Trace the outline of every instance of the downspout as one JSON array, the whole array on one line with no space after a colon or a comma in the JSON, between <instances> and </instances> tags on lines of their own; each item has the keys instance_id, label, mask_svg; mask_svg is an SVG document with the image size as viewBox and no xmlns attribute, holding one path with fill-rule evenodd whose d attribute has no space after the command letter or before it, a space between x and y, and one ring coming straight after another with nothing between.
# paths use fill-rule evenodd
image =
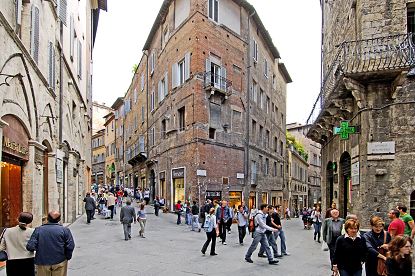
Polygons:
<instances>
[{"instance_id":1,"label":"downspout","mask_svg":"<svg viewBox=\"0 0 415 276\"><path fill-rule=\"evenodd\" d=\"M248 43L247 58L248 63L247 70L247 82L246 105L247 103L246 110L246 126L245 124L246 129L245 134L246 132L245 141L245 149L244 154L245 152L244 173L244 179L245 183L243 191L244 191L244 201L247 202L247 198L249 201L249 195L248 188L250 179L249 170L249 143L250 133L249 129L250 119L250 90L251 80L250 82L251 76L251 50L250 27L250 21L251 17L255 15L257 11L253 11L248 17L248 27L247 34L248 38L247 45Z\"/></svg>"},{"instance_id":2,"label":"downspout","mask_svg":"<svg viewBox=\"0 0 415 276\"><path fill-rule=\"evenodd\" d=\"M149 99L148 101L149 95L149 74L148 69L149 59L148 50L144 50L143 53L146 57L146 139L147 143L145 143L146 147L146 154L148 159L149 157L149 145L148 147L149 141L149 118L148 107Z\"/></svg>"}]
</instances>

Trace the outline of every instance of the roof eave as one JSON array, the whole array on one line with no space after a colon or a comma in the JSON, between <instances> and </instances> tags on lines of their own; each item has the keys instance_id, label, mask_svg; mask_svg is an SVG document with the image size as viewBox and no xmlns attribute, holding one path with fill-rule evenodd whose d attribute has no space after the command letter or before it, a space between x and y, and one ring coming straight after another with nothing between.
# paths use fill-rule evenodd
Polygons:
<instances>
[{"instance_id":1,"label":"roof eave","mask_svg":"<svg viewBox=\"0 0 415 276\"><path fill-rule=\"evenodd\" d=\"M278 63L278 67L284 78L286 82L287 83L291 83L292 81L292 80L284 63Z\"/></svg>"}]
</instances>

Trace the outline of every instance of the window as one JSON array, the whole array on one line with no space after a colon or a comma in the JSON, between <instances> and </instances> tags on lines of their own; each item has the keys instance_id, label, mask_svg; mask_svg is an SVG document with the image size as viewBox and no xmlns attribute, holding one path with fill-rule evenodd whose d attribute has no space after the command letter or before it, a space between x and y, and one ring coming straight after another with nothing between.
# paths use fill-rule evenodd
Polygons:
<instances>
[{"instance_id":1,"label":"window","mask_svg":"<svg viewBox=\"0 0 415 276\"><path fill-rule=\"evenodd\" d=\"M258 87L257 83L253 80L252 91L252 99L256 104L258 95L257 91Z\"/></svg>"},{"instance_id":2,"label":"window","mask_svg":"<svg viewBox=\"0 0 415 276\"><path fill-rule=\"evenodd\" d=\"M150 59L150 74L151 76L154 72L156 59L156 56L154 50L151 54Z\"/></svg>"},{"instance_id":3,"label":"window","mask_svg":"<svg viewBox=\"0 0 415 276\"><path fill-rule=\"evenodd\" d=\"M260 146L263 146L263 126L260 125L259 128L259 133L258 140L257 144Z\"/></svg>"},{"instance_id":4,"label":"window","mask_svg":"<svg viewBox=\"0 0 415 276\"><path fill-rule=\"evenodd\" d=\"M142 105L141 108L141 123L144 123L145 119L144 109L144 105Z\"/></svg>"},{"instance_id":5,"label":"window","mask_svg":"<svg viewBox=\"0 0 415 276\"><path fill-rule=\"evenodd\" d=\"M277 79L276 81L276 76L277 75L273 74L272 79L272 88L275 89L276 89Z\"/></svg>"},{"instance_id":6,"label":"window","mask_svg":"<svg viewBox=\"0 0 415 276\"><path fill-rule=\"evenodd\" d=\"M177 63L172 64L172 88L174 88L183 84L184 84L184 82L190 78L190 53L186 53L184 59L183 59Z\"/></svg>"},{"instance_id":7,"label":"window","mask_svg":"<svg viewBox=\"0 0 415 276\"><path fill-rule=\"evenodd\" d=\"M155 144L155 127L153 127L152 129L151 127L150 140L150 146L154 146Z\"/></svg>"},{"instance_id":8,"label":"window","mask_svg":"<svg viewBox=\"0 0 415 276\"><path fill-rule=\"evenodd\" d=\"M49 45L48 54L49 54L48 59L49 70L48 79L49 86L54 90L55 88L55 51L54 46L52 42L49 42L48 47Z\"/></svg>"},{"instance_id":9,"label":"window","mask_svg":"<svg viewBox=\"0 0 415 276\"><path fill-rule=\"evenodd\" d=\"M251 184L255 184L256 183L257 175L257 166L256 161L252 160L251 163Z\"/></svg>"},{"instance_id":10,"label":"window","mask_svg":"<svg viewBox=\"0 0 415 276\"><path fill-rule=\"evenodd\" d=\"M265 160L264 174L267 175L269 174L269 160L267 157Z\"/></svg>"},{"instance_id":11,"label":"window","mask_svg":"<svg viewBox=\"0 0 415 276\"><path fill-rule=\"evenodd\" d=\"M281 125L284 126L284 115L285 114L281 113Z\"/></svg>"},{"instance_id":12,"label":"window","mask_svg":"<svg viewBox=\"0 0 415 276\"><path fill-rule=\"evenodd\" d=\"M70 16L70 49L70 58L73 62L74 50L75 39L76 37L74 26L74 18L72 14Z\"/></svg>"},{"instance_id":13,"label":"window","mask_svg":"<svg viewBox=\"0 0 415 276\"><path fill-rule=\"evenodd\" d=\"M150 98L150 108L151 112L154 111L155 107L155 94L154 89L151 93Z\"/></svg>"},{"instance_id":14,"label":"window","mask_svg":"<svg viewBox=\"0 0 415 276\"><path fill-rule=\"evenodd\" d=\"M265 146L263 147L268 148L269 146L270 132L269 130L266 130L265 142Z\"/></svg>"},{"instance_id":15,"label":"window","mask_svg":"<svg viewBox=\"0 0 415 276\"><path fill-rule=\"evenodd\" d=\"M179 131L184 131L185 129L185 107L183 107L178 110L179 120Z\"/></svg>"},{"instance_id":16,"label":"window","mask_svg":"<svg viewBox=\"0 0 415 276\"><path fill-rule=\"evenodd\" d=\"M276 177L277 175L277 163L278 162L274 161L273 170L273 177Z\"/></svg>"},{"instance_id":17,"label":"window","mask_svg":"<svg viewBox=\"0 0 415 276\"><path fill-rule=\"evenodd\" d=\"M415 31L415 8L408 8L407 15L407 32L410 33L414 33Z\"/></svg>"},{"instance_id":18,"label":"window","mask_svg":"<svg viewBox=\"0 0 415 276\"><path fill-rule=\"evenodd\" d=\"M185 79L185 61L184 59L182 60L178 63L178 75L179 85L182 85L184 83Z\"/></svg>"},{"instance_id":19,"label":"window","mask_svg":"<svg viewBox=\"0 0 415 276\"><path fill-rule=\"evenodd\" d=\"M81 79L82 79L82 60L83 62L82 57L82 44L80 40L78 40L78 78Z\"/></svg>"},{"instance_id":20,"label":"window","mask_svg":"<svg viewBox=\"0 0 415 276\"><path fill-rule=\"evenodd\" d=\"M134 104L137 103L137 89L134 89Z\"/></svg>"},{"instance_id":21,"label":"window","mask_svg":"<svg viewBox=\"0 0 415 276\"><path fill-rule=\"evenodd\" d=\"M31 16L31 46L30 51L31 49L31 55L36 63L38 63L39 51L39 10L36 6L32 5Z\"/></svg>"},{"instance_id":22,"label":"window","mask_svg":"<svg viewBox=\"0 0 415 276\"><path fill-rule=\"evenodd\" d=\"M209 139L215 139L215 133L216 129L214 128L209 128Z\"/></svg>"},{"instance_id":23,"label":"window","mask_svg":"<svg viewBox=\"0 0 415 276\"><path fill-rule=\"evenodd\" d=\"M218 22L219 5L218 0L209 0L209 18L210 18L216 22Z\"/></svg>"},{"instance_id":24,"label":"window","mask_svg":"<svg viewBox=\"0 0 415 276\"><path fill-rule=\"evenodd\" d=\"M256 126L257 128L256 124L257 125L255 120L252 120L252 138L253 136L255 140L256 134Z\"/></svg>"},{"instance_id":25,"label":"window","mask_svg":"<svg viewBox=\"0 0 415 276\"><path fill-rule=\"evenodd\" d=\"M252 56L254 61L257 62L258 60L258 45L256 41L254 40L253 39L252 48Z\"/></svg>"},{"instance_id":26,"label":"window","mask_svg":"<svg viewBox=\"0 0 415 276\"><path fill-rule=\"evenodd\" d=\"M144 75L143 73L141 76L141 91L145 90L144 89L145 82Z\"/></svg>"},{"instance_id":27,"label":"window","mask_svg":"<svg viewBox=\"0 0 415 276\"><path fill-rule=\"evenodd\" d=\"M274 137L274 152L277 152L278 146L278 141L277 137Z\"/></svg>"},{"instance_id":28,"label":"window","mask_svg":"<svg viewBox=\"0 0 415 276\"><path fill-rule=\"evenodd\" d=\"M281 140L280 142L280 155L283 156L284 154L284 144Z\"/></svg>"},{"instance_id":29,"label":"window","mask_svg":"<svg viewBox=\"0 0 415 276\"><path fill-rule=\"evenodd\" d=\"M22 0L16 0L15 6L16 18L16 27L17 25L16 32L19 33L20 33L20 29L22 16Z\"/></svg>"},{"instance_id":30,"label":"window","mask_svg":"<svg viewBox=\"0 0 415 276\"><path fill-rule=\"evenodd\" d=\"M264 59L264 75L267 79L268 77L268 63L267 59Z\"/></svg>"},{"instance_id":31,"label":"window","mask_svg":"<svg viewBox=\"0 0 415 276\"><path fill-rule=\"evenodd\" d=\"M163 32L163 42L162 47L164 48L167 43L169 36L169 31L168 26L166 26Z\"/></svg>"},{"instance_id":32,"label":"window","mask_svg":"<svg viewBox=\"0 0 415 276\"><path fill-rule=\"evenodd\" d=\"M262 171L263 173L264 171L263 156L261 155L259 155L259 167Z\"/></svg>"},{"instance_id":33,"label":"window","mask_svg":"<svg viewBox=\"0 0 415 276\"><path fill-rule=\"evenodd\" d=\"M269 114L270 104L270 99L267 95L266 100L266 113Z\"/></svg>"},{"instance_id":34,"label":"window","mask_svg":"<svg viewBox=\"0 0 415 276\"><path fill-rule=\"evenodd\" d=\"M264 92L260 87L259 102L260 108L263 109L264 107Z\"/></svg>"},{"instance_id":35,"label":"window","mask_svg":"<svg viewBox=\"0 0 415 276\"><path fill-rule=\"evenodd\" d=\"M158 101L159 103L163 101L164 99L168 94L168 74L167 71L164 75L163 79L159 81L158 88Z\"/></svg>"},{"instance_id":36,"label":"window","mask_svg":"<svg viewBox=\"0 0 415 276\"><path fill-rule=\"evenodd\" d=\"M161 135L162 139L165 139L166 137L166 119L163 119L161 122Z\"/></svg>"}]
</instances>

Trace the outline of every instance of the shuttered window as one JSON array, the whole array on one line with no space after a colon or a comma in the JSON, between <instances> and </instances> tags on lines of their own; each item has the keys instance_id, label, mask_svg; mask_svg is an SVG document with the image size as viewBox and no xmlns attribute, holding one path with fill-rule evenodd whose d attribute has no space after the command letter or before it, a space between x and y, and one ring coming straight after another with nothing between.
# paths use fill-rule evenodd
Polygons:
<instances>
[{"instance_id":1,"label":"shuttered window","mask_svg":"<svg viewBox=\"0 0 415 276\"><path fill-rule=\"evenodd\" d=\"M48 67L49 69L48 80L49 85L54 91L55 87L55 51L54 46L52 42L49 42L48 47Z\"/></svg>"},{"instance_id":2,"label":"shuttered window","mask_svg":"<svg viewBox=\"0 0 415 276\"><path fill-rule=\"evenodd\" d=\"M31 12L31 55L35 61L37 63L38 63L39 49L39 9L35 6L33 4Z\"/></svg>"},{"instance_id":3,"label":"shuttered window","mask_svg":"<svg viewBox=\"0 0 415 276\"><path fill-rule=\"evenodd\" d=\"M59 19L60 19L65 26L67 25L67 0L58 0L57 3L57 11Z\"/></svg>"},{"instance_id":4,"label":"shuttered window","mask_svg":"<svg viewBox=\"0 0 415 276\"><path fill-rule=\"evenodd\" d=\"M150 67L151 69L150 74L152 75L154 71L155 67L156 57L155 52L152 52L151 56L150 57Z\"/></svg>"},{"instance_id":5,"label":"shuttered window","mask_svg":"<svg viewBox=\"0 0 415 276\"><path fill-rule=\"evenodd\" d=\"M152 112L155 108L155 94L154 89L151 93L150 100L150 109Z\"/></svg>"},{"instance_id":6,"label":"shuttered window","mask_svg":"<svg viewBox=\"0 0 415 276\"><path fill-rule=\"evenodd\" d=\"M172 88L174 88L181 85L187 80L190 78L190 63L191 55L188 51L188 53L186 53L184 59L183 59L177 63L172 64Z\"/></svg>"},{"instance_id":7,"label":"shuttered window","mask_svg":"<svg viewBox=\"0 0 415 276\"><path fill-rule=\"evenodd\" d=\"M144 89L145 83L144 74L142 74L141 77L141 91L145 90Z\"/></svg>"},{"instance_id":8,"label":"shuttered window","mask_svg":"<svg viewBox=\"0 0 415 276\"><path fill-rule=\"evenodd\" d=\"M251 48L253 60L256 62L258 61L258 45L257 43L253 38L252 43L252 50Z\"/></svg>"},{"instance_id":9,"label":"shuttered window","mask_svg":"<svg viewBox=\"0 0 415 276\"><path fill-rule=\"evenodd\" d=\"M22 0L15 0L15 9L16 27L16 28L17 33L20 29L22 17Z\"/></svg>"},{"instance_id":10,"label":"shuttered window","mask_svg":"<svg viewBox=\"0 0 415 276\"><path fill-rule=\"evenodd\" d=\"M142 105L141 108L141 123L144 123L145 118L144 109L144 105Z\"/></svg>"},{"instance_id":11,"label":"shuttered window","mask_svg":"<svg viewBox=\"0 0 415 276\"><path fill-rule=\"evenodd\" d=\"M81 79L82 79L82 44L80 40L78 40L78 78Z\"/></svg>"},{"instance_id":12,"label":"shuttered window","mask_svg":"<svg viewBox=\"0 0 415 276\"><path fill-rule=\"evenodd\" d=\"M74 22L74 18L72 14L71 13L70 20L70 57L73 62L74 51L75 37Z\"/></svg>"}]
</instances>

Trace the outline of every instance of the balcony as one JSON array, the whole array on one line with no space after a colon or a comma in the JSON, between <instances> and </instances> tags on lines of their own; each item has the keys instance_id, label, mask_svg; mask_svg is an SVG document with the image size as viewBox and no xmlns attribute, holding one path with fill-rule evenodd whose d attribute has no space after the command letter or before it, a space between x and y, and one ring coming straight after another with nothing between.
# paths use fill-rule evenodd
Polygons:
<instances>
[{"instance_id":1,"label":"balcony","mask_svg":"<svg viewBox=\"0 0 415 276\"><path fill-rule=\"evenodd\" d=\"M384 81L392 81L400 76L404 71L409 71L415 66L415 54L414 33L402 34L361 40L344 42L338 46L338 50L331 65L327 70L323 80L320 92L313 106L312 111L307 120L307 125L311 125L307 135L311 138L317 138L312 134L318 129L324 129L329 133L331 127L334 122L332 116L336 114L338 118L343 119L352 112L353 100L353 96L355 98L359 108L363 107L358 94L360 83L371 81L381 80ZM313 139L320 142L319 139Z\"/></svg>"},{"instance_id":2,"label":"balcony","mask_svg":"<svg viewBox=\"0 0 415 276\"><path fill-rule=\"evenodd\" d=\"M221 95L223 95L226 100L231 94L231 90L232 82L229 80L219 75L212 72L207 72L205 73L204 74L204 89L208 91L210 91L211 95L214 95L216 91L217 92Z\"/></svg>"}]
</instances>

